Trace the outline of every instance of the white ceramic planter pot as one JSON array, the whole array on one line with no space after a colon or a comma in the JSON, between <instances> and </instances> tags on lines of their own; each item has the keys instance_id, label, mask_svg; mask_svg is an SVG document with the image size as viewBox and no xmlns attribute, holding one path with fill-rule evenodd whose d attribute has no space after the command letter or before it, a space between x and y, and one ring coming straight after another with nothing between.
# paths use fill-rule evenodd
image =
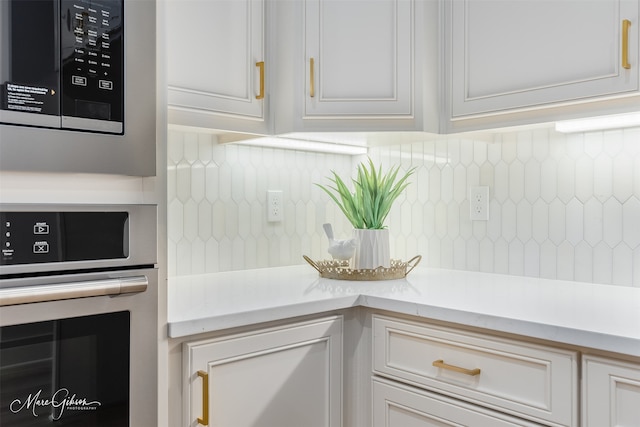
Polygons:
<instances>
[{"instance_id":1,"label":"white ceramic planter pot","mask_svg":"<svg viewBox=\"0 0 640 427\"><path fill-rule=\"evenodd\" d=\"M353 235L356 240L356 248L354 256L351 261L351 269L374 269L380 267L390 268L390 254L389 229L354 229Z\"/></svg>"}]
</instances>

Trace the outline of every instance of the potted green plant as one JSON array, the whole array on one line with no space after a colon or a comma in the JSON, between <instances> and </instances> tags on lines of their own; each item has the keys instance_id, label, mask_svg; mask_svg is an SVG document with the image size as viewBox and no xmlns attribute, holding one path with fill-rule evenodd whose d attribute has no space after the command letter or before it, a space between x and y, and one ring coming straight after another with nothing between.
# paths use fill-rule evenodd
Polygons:
<instances>
[{"instance_id":1,"label":"potted green plant","mask_svg":"<svg viewBox=\"0 0 640 427\"><path fill-rule=\"evenodd\" d=\"M353 184L353 192L336 172L331 170L333 177L327 178L334 184L327 186L315 184L326 192L339 207L353 226L356 243L356 249L355 254L351 261L351 267L355 269L373 269L380 267L390 268L389 231L384 224L394 202L402 192L409 185L408 178L413 174L415 167L399 177L400 166L392 167L386 174L382 172L381 166L376 170L372 160L368 158L368 164L363 162L358 165L356 178L351 180Z\"/></svg>"}]
</instances>

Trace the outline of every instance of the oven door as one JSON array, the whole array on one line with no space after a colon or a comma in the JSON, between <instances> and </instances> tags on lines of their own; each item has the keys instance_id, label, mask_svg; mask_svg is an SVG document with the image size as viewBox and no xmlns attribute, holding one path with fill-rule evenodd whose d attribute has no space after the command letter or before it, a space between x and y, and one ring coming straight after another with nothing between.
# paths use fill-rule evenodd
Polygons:
<instances>
[{"instance_id":1,"label":"oven door","mask_svg":"<svg viewBox=\"0 0 640 427\"><path fill-rule=\"evenodd\" d=\"M60 64L59 37L60 31L59 6L58 2L49 0L36 0L29 2L13 0L3 0L0 4L0 122L57 128L61 128L60 93Z\"/></svg>"},{"instance_id":2,"label":"oven door","mask_svg":"<svg viewBox=\"0 0 640 427\"><path fill-rule=\"evenodd\" d=\"M157 363L156 345L157 331L157 269L143 269L104 273L92 273L49 278L27 279L31 282L27 286L18 279L12 283L4 282L0 292L0 303L7 304L0 308L0 425L4 427L47 426L51 425L87 427L151 427L157 425L156 387ZM55 301L16 304L22 297L15 295L29 295L30 301L35 300L39 294L44 299L59 299ZM122 283L123 292L115 292L112 287L117 282ZM82 295L104 295L77 298Z\"/></svg>"},{"instance_id":3,"label":"oven door","mask_svg":"<svg viewBox=\"0 0 640 427\"><path fill-rule=\"evenodd\" d=\"M94 426L103 425L126 426L129 418L129 371L130 311L115 312L2 327L0 338L0 398L3 402L0 414L3 426L29 426L50 425L51 421L61 426Z\"/></svg>"}]
</instances>

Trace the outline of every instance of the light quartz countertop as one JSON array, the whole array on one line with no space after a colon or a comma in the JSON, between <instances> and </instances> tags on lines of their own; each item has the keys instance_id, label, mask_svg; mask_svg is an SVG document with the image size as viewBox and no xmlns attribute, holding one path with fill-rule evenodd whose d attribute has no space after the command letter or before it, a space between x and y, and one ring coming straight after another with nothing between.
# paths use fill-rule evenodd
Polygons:
<instances>
[{"instance_id":1,"label":"light quartz countertop","mask_svg":"<svg viewBox=\"0 0 640 427\"><path fill-rule=\"evenodd\" d=\"M168 286L168 336L175 338L230 328L360 306L497 331L640 357L640 288L582 283L473 272L416 267L405 279L361 282L324 279L309 265L247 270L170 278Z\"/></svg>"}]
</instances>

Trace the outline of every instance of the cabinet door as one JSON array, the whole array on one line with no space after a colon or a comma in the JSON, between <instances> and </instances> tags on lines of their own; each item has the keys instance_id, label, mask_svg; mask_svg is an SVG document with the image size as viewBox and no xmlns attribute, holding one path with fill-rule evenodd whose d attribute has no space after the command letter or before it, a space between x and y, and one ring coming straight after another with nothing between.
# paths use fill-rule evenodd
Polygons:
<instances>
[{"instance_id":1,"label":"cabinet door","mask_svg":"<svg viewBox=\"0 0 640 427\"><path fill-rule=\"evenodd\" d=\"M435 394L376 378L373 382L373 427L464 427L506 427L521 426L534 427L539 425L507 416L490 410L451 399Z\"/></svg>"},{"instance_id":2,"label":"cabinet door","mask_svg":"<svg viewBox=\"0 0 640 427\"><path fill-rule=\"evenodd\" d=\"M310 322L263 330L252 333L184 344L185 383L184 392L184 411L187 417L185 426L195 426L199 424L223 427L310 427L342 426L342 317L336 316Z\"/></svg>"},{"instance_id":3,"label":"cabinet door","mask_svg":"<svg viewBox=\"0 0 640 427\"><path fill-rule=\"evenodd\" d=\"M448 35L452 41L448 47L451 63L451 111L453 119L471 115L492 114L567 102L573 102L637 92L639 88L638 81L638 0L456 0L451 3L451 17ZM628 68L622 66L626 49ZM625 20L629 20L630 26L626 27Z\"/></svg>"},{"instance_id":4,"label":"cabinet door","mask_svg":"<svg viewBox=\"0 0 640 427\"><path fill-rule=\"evenodd\" d=\"M640 427L640 365L605 359L587 355L583 359L583 376L584 374L582 397L582 427Z\"/></svg>"},{"instance_id":5,"label":"cabinet door","mask_svg":"<svg viewBox=\"0 0 640 427\"><path fill-rule=\"evenodd\" d=\"M228 114L254 119L264 119L264 100L259 98L261 88L260 81L261 67L255 64L265 61L264 49L265 39L265 0L167 0L167 55L168 101L170 108L186 109L198 112Z\"/></svg>"},{"instance_id":6,"label":"cabinet door","mask_svg":"<svg viewBox=\"0 0 640 427\"><path fill-rule=\"evenodd\" d=\"M350 0L305 0L305 50L306 70L304 116L348 117L369 116L409 116L413 114L413 2L409 0L380 0L372 1Z\"/></svg>"}]
</instances>

